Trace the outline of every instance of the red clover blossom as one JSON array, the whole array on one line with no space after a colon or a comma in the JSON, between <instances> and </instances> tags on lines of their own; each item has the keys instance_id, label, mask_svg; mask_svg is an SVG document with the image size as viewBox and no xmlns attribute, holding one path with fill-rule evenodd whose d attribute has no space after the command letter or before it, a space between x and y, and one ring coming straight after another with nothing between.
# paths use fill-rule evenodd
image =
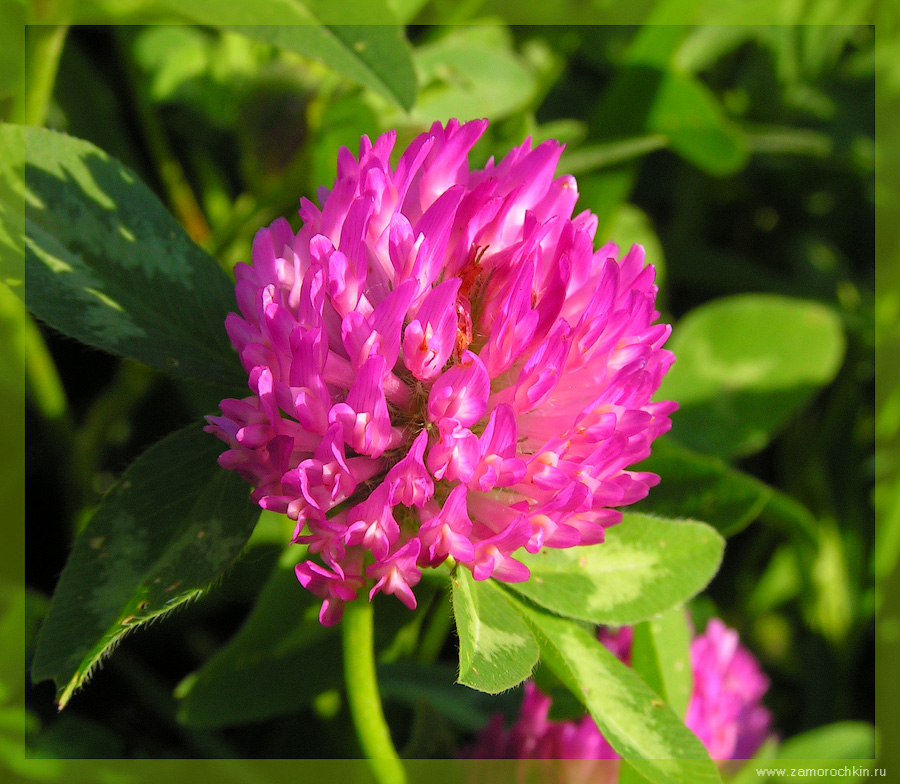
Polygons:
<instances>
[{"instance_id":1,"label":"red clover blossom","mask_svg":"<svg viewBox=\"0 0 900 784\"><path fill-rule=\"evenodd\" d=\"M551 140L532 148L530 140L481 170L470 170L466 158L488 122L448 122L418 136L392 167L393 132L361 141L358 159L342 148L334 187L319 191L320 208L303 198L297 235L283 218L256 234L251 264L235 267L239 313L228 316L226 328L249 375L250 397L221 401L222 416L210 416L208 430L229 444L219 463L238 472L254 486L254 502L298 521L294 538L322 561L305 560L295 568L301 584L323 599L320 621L333 625L360 590L393 594L412 609L422 569L451 559L471 570L476 580L527 581L530 571L512 555L518 550L596 544L622 515L613 508L641 500L659 477L626 469L649 455L652 439L669 429L674 402L649 402L674 357L662 348L671 328L656 321L654 271L637 245L620 259L614 243L592 249L598 219L587 210L572 218L578 194L573 176L553 177L563 146Z\"/></svg>"}]
</instances>

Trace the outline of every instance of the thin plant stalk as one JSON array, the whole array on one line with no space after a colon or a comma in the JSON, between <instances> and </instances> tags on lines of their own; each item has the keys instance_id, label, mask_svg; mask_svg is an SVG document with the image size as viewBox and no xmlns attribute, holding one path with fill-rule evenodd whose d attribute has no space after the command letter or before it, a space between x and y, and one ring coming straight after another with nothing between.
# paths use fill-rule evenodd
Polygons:
<instances>
[{"instance_id":1,"label":"thin plant stalk","mask_svg":"<svg viewBox=\"0 0 900 784\"><path fill-rule=\"evenodd\" d=\"M210 228L181 164L173 151L163 124L144 87L128 49L128 38L120 35L116 39L120 61L133 96L134 108L145 142L154 162L157 173L162 183L169 205L193 241L205 247L210 237Z\"/></svg>"},{"instance_id":2,"label":"thin plant stalk","mask_svg":"<svg viewBox=\"0 0 900 784\"><path fill-rule=\"evenodd\" d=\"M373 608L365 596L346 604L341 624L342 630L345 678L349 706L361 747L379 784L406 784L406 774L392 741L383 710L378 688L374 652L374 633Z\"/></svg>"},{"instance_id":3,"label":"thin plant stalk","mask_svg":"<svg viewBox=\"0 0 900 784\"><path fill-rule=\"evenodd\" d=\"M14 105L11 119L16 123L38 127L44 125L52 96L60 59L69 26L65 23L56 25L30 25L27 30L24 82Z\"/></svg>"}]
</instances>

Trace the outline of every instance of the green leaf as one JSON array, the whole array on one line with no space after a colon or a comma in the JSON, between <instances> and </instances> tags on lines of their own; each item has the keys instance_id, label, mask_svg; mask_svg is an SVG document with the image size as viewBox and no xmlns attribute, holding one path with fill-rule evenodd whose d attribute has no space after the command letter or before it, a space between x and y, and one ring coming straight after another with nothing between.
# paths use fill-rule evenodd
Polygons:
<instances>
[{"instance_id":1,"label":"green leaf","mask_svg":"<svg viewBox=\"0 0 900 784\"><path fill-rule=\"evenodd\" d=\"M794 736L783 743L777 755L777 759L874 759L876 750L876 740L875 728L868 723L848 721L828 725Z\"/></svg>"},{"instance_id":2,"label":"green leaf","mask_svg":"<svg viewBox=\"0 0 900 784\"><path fill-rule=\"evenodd\" d=\"M224 329L224 318L235 306L232 284L216 262L192 242L182 228L131 171L90 143L47 130L6 125L0 127L0 191L0 245L5 258L4 277L13 285L27 273L24 301L34 314L62 332L92 346L161 368L216 382L242 385L246 379Z\"/></svg>"},{"instance_id":3,"label":"green leaf","mask_svg":"<svg viewBox=\"0 0 900 784\"><path fill-rule=\"evenodd\" d=\"M176 696L180 698L179 719L186 724L202 727L221 727L266 719L308 706L320 693L341 687L342 665L339 640L335 627L322 627L317 618L320 600L300 585L294 573L293 560L284 560L272 574L247 619L236 635L199 670L188 676L176 689Z\"/></svg>"},{"instance_id":4,"label":"green leaf","mask_svg":"<svg viewBox=\"0 0 900 784\"><path fill-rule=\"evenodd\" d=\"M428 0L387 0L389 6L394 15L401 23L406 24L412 21L422 8L427 4Z\"/></svg>"},{"instance_id":5,"label":"green leaf","mask_svg":"<svg viewBox=\"0 0 900 784\"><path fill-rule=\"evenodd\" d=\"M724 541L714 529L701 522L664 519L631 513L624 515L623 521L607 530L605 542L598 545L557 550L546 548L534 555L524 554L515 556L531 569L531 577L527 582L511 584L510 588L544 607L564 616L600 624L625 625L639 622L686 601L705 587L716 573L723 555Z\"/></svg>"},{"instance_id":6,"label":"green leaf","mask_svg":"<svg viewBox=\"0 0 900 784\"><path fill-rule=\"evenodd\" d=\"M538 646L528 626L511 606L508 596L491 580L476 582L468 570L459 568L452 582L453 605L459 639L460 661L459 682L476 690L496 694L517 685L529 677L538 659Z\"/></svg>"},{"instance_id":7,"label":"green leaf","mask_svg":"<svg viewBox=\"0 0 900 784\"><path fill-rule=\"evenodd\" d=\"M197 22L216 27L234 30L254 39L315 59L352 80L379 93L405 110L409 110L415 101L417 85L409 44L384 0L366 0L365 4L352 0L231 0L225 9L218 0L192 0L188 5L174 0L163 0L167 5Z\"/></svg>"},{"instance_id":8,"label":"green leaf","mask_svg":"<svg viewBox=\"0 0 900 784\"><path fill-rule=\"evenodd\" d=\"M682 606L677 606L648 621L637 624L634 628L634 637L631 652L631 667L655 692L663 697L677 716L684 717L693 688L693 680L690 656L691 632L686 612Z\"/></svg>"},{"instance_id":9,"label":"green leaf","mask_svg":"<svg viewBox=\"0 0 900 784\"><path fill-rule=\"evenodd\" d=\"M234 30L250 37L321 61L326 65L353 80L383 95L408 112L416 100L417 86L410 50L401 28L395 25L339 25L271 26L248 25L234 26Z\"/></svg>"},{"instance_id":10,"label":"green leaf","mask_svg":"<svg viewBox=\"0 0 900 784\"><path fill-rule=\"evenodd\" d=\"M652 488L648 497L629 507L634 510L669 516L683 515L704 521L716 528L720 534L727 537L738 533L758 517L772 495L771 489L757 479L730 466L717 457L692 452L666 436L654 442L651 456L636 466L635 470L654 472L662 478L660 484Z\"/></svg>"},{"instance_id":11,"label":"green leaf","mask_svg":"<svg viewBox=\"0 0 900 784\"><path fill-rule=\"evenodd\" d=\"M592 125L596 133L605 140L624 140L634 137L662 135L671 149L702 170L716 176L730 175L740 170L747 162L749 155L742 129L726 117L716 97L703 82L692 75L672 69L671 62L688 29L682 25L646 26L636 35L624 57L627 67L623 69L592 113Z\"/></svg>"},{"instance_id":12,"label":"green leaf","mask_svg":"<svg viewBox=\"0 0 900 784\"><path fill-rule=\"evenodd\" d=\"M717 176L730 175L742 169L750 155L740 127L725 118L715 96L701 81L688 75L672 71L665 74L648 118L648 130L666 134L673 150L700 169Z\"/></svg>"},{"instance_id":13,"label":"green leaf","mask_svg":"<svg viewBox=\"0 0 900 784\"><path fill-rule=\"evenodd\" d=\"M493 120L508 116L528 104L537 92L537 81L515 53L504 30L487 25L461 28L435 42L418 47L414 57L420 85L420 93L411 116L418 123L430 123L435 120L446 121L454 117L462 121L486 117Z\"/></svg>"},{"instance_id":14,"label":"green leaf","mask_svg":"<svg viewBox=\"0 0 900 784\"><path fill-rule=\"evenodd\" d=\"M845 339L838 315L822 304L777 296L748 294L719 299L691 311L677 324L667 347L679 358L660 386L656 399L676 399L681 407L673 417L672 436L689 447L729 459L760 451L818 389L832 381L844 357Z\"/></svg>"},{"instance_id":15,"label":"green leaf","mask_svg":"<svg viewBox=\"0 0 900 784\"><path fill-rule=\"evenodd\" d=\"M33 680L55 679L61 708L88 676L95 665L130 631L199 596L235 560L249 538L260 512L249 502L247 483L234 473L224 471L215 463L222 445L196 425L171 434L137 459L108 493L76 543L59 582L40 634L32 668Z\"/></svg>"},{"instance_id":16,"label":"green leaf","mask_svg":"<svg viewBox=\"0 0 900 784\"><path fill-rule=\"evenodd\" d=\"M655 784L720 784L721 780L715 765L709 758L702 743L637 675L603 646L592 633L573 621L557 617L531 605L512 600L513 606L529 624L539 641L542 659L584 704L600 730L616 751L644 777Z\"/></svg>"},{"instance_id":17,"label":"green leaf","mask_svg":"<svg viewBox=\"0 0 900 784\"><path fill-rule=\"evenodd\" d=\"M798 769L817 770L824 767L835 771L835 775L830 775L828 780L846 784L866 780L871 776L871 764L876 755L876 729L868 723L847 721L823 726L790 738L781 746L749 763L735 780L741 784L796 781ZM863 768L869 769L860 775Z\"/></svg>"},{"instance_id":18,"label":"green leaf","mask_svg":"<svg viewBox=\"0 0 900 784\"><path fill-rule=\"evenodd\" d=\"M746 25L729 24L727 25L698 25L692 29L689 35L681 44L674 57L673 63L678 70L690 73L697 73L711 67L720 59L754 38L754 28Z\"/></svg>"}]
</instances>

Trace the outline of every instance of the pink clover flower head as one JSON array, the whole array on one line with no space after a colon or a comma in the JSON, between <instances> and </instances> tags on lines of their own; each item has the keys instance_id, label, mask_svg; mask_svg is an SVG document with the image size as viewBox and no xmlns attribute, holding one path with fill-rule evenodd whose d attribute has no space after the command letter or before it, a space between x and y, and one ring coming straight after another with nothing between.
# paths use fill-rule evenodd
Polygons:
<instances>
[{"instance_id":1,"label":"pink clover flower head","mask_svg":"<svg viewBox=\"0 0 900 784\"><path fill-rule=\"evenodd\" d=\"M524 688L524 696L517 719L508 730L504 730L502 714L495 715L475 741L475 745L468 750L467 757L478 759L596 759L613 760L619 757L603 736L589 715L577 720L557 721L548 718L553 699L539 690L534 681L527 681Z\"/></svg>"},{"instance_id":2,"label":"pink clover flower head","mask_svg":"<svg viewBox=\"0 0 900 784\"><path fill-rule=\"evenodd\" d=\"M687 710L686 724L703 742L714 759L750 759L769 734L771 716L761 701L769 686L769 682L751 653L741 645L736 631L727 627L718 619L711 619L703 634L694 638L691 645L691 658L694 686Z\"/></svg>"},{"instance_id":3,"label":"pink clover flower head","mask_svg":"<svg viewBox=\"0 0 900 784\"><path fill-rule=\"evenodd\" d=\"M711 619L705 632L692 640L690 653L694 687L689 701L685 723L704 744L713 760L750 759L770 733L771 716L761 701L770 684L752 654L740 644L737 633L717 619ZM467 756L479 758L619 759L589 715L578 720L554 721L547 718L553 701L530 680L525 686L525 695L516 721L508 730L504 728L502 716L496 715L479 735ZM598 634L601 642L626 664L630 661L633 635L631 626L615 630L602 627Z\"/></svg>"},{"instance_id":4,"label":"pink clover flower head","mask_svg":"<svg viewBox=\"0 0 900 784\"><path fill-rule=\"evenodd\" d=\"M229 445L218 461L253 484L253 501L297 520L296 542L305 543L318 562L298 566L299 581L324 600L322 623L337 623L344 603L363 591L392 593L409 606L416 606L412 590L424 569L452 558L480 579L528 580L529 572L513 553L603 542L605 528L622 519L616 508L644 497L659 477L627 468L648 456L653 439L669 429L674 403L649 400L675 358L662 347L671 328L656 323L654 272L638 245L622 256L612 242L594 250L597 219L588 210L572 216L578 195L574 178L554 175L563 146L552 140L533 147L530 140L480 170L470 170L466 157L488 123L450 121L418 136L392 165L395 132L361 142L357 157L342 148L334 186L320 191L320 207L301 199L299 233L282 218L257 233L251 263L235 267L238 313L229 314L225 326L249 377L250 396L221 401L221 416L208 417L208 429Z\"/></svg>"}]
</instances>

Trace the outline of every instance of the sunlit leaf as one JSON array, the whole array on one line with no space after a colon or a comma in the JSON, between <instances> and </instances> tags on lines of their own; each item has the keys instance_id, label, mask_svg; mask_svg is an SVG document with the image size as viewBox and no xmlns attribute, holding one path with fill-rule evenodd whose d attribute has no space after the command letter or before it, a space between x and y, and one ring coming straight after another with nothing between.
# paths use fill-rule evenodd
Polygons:
<instances>
[{"instance_id":1,"label":"sunlit leaf","mask_svg":"<svg viewBox=\"0 0 900 784\"><path fill-rule=\"evenodd\" d=\"M691 632L686 612L682 606L677 606L649 620L636 625L631 652L631 665L635 672L658 694L663 697L677 716L684 717L693 688L690 654Z\"/></svg>"},{"instance_id":2,"label":"sunlit leaf","mask_svg":"<svg viewBox=\"0 0 900 784\"><path fill-rule=\"evenodd\" d=\"M845 340L840 320L830 309L817 303L769 295L742 295L715 300L690 312L677 324L667 347L679 358L660 386L656 399L678 400L680 408L673 416L672 437L693 448L729 459L760 451L818 389L832 381L844 356Z\"/></svg>"},{"instance_id":3,"label":"sunlit leaf","mask_svg":"<svg viewBox=\"0 0 900 784\"><path fill-rule=\"evenodd\" d=\"M622 625L635 623L649 618L687 600L705 587L716 573L722 558L724 542L717 532L708 525L693 521L664 519L631 513L625 515L623 521L607 530L605 542L599 545L561 549L544 548L536 554L521 553L516 556L531 569L531 577L527 582L510 584L511 589L524 595L536 603L564 616L602 624Z\"/></svg>"},{"instance_id":4,"label":"sunlit leaf","mask_svg":"<svg viewBox=\"0 0 900 784\"><path fill-rule=\"evenodd\" d=\"M593 634L574 621L557 617L531 605L513 600L513 605L533 630L540 644L542 662L546 663L586 707L600 730L620 756L628 760L641 775L654 784L681 784L685 782L717 784L721 781L715 764L710 760L702 743L640 678L634 671L620 661L597 640Z\"/></svg>"},{"instance_id":5,"label":"sunlit leaf","mask_svg":"<svg viewBox=\"0 0 900 784\"><path fill-rule=\"evenodd\" d=\"M460 655L459 682L474 689L490 693L497 693L513 687L529 677L538 659L538 646L528 626L510 605L509 597L491 580L476 582L467 569L459 568L453 579L453 605L459 639Z\"/></svg>"}]
</instances>

